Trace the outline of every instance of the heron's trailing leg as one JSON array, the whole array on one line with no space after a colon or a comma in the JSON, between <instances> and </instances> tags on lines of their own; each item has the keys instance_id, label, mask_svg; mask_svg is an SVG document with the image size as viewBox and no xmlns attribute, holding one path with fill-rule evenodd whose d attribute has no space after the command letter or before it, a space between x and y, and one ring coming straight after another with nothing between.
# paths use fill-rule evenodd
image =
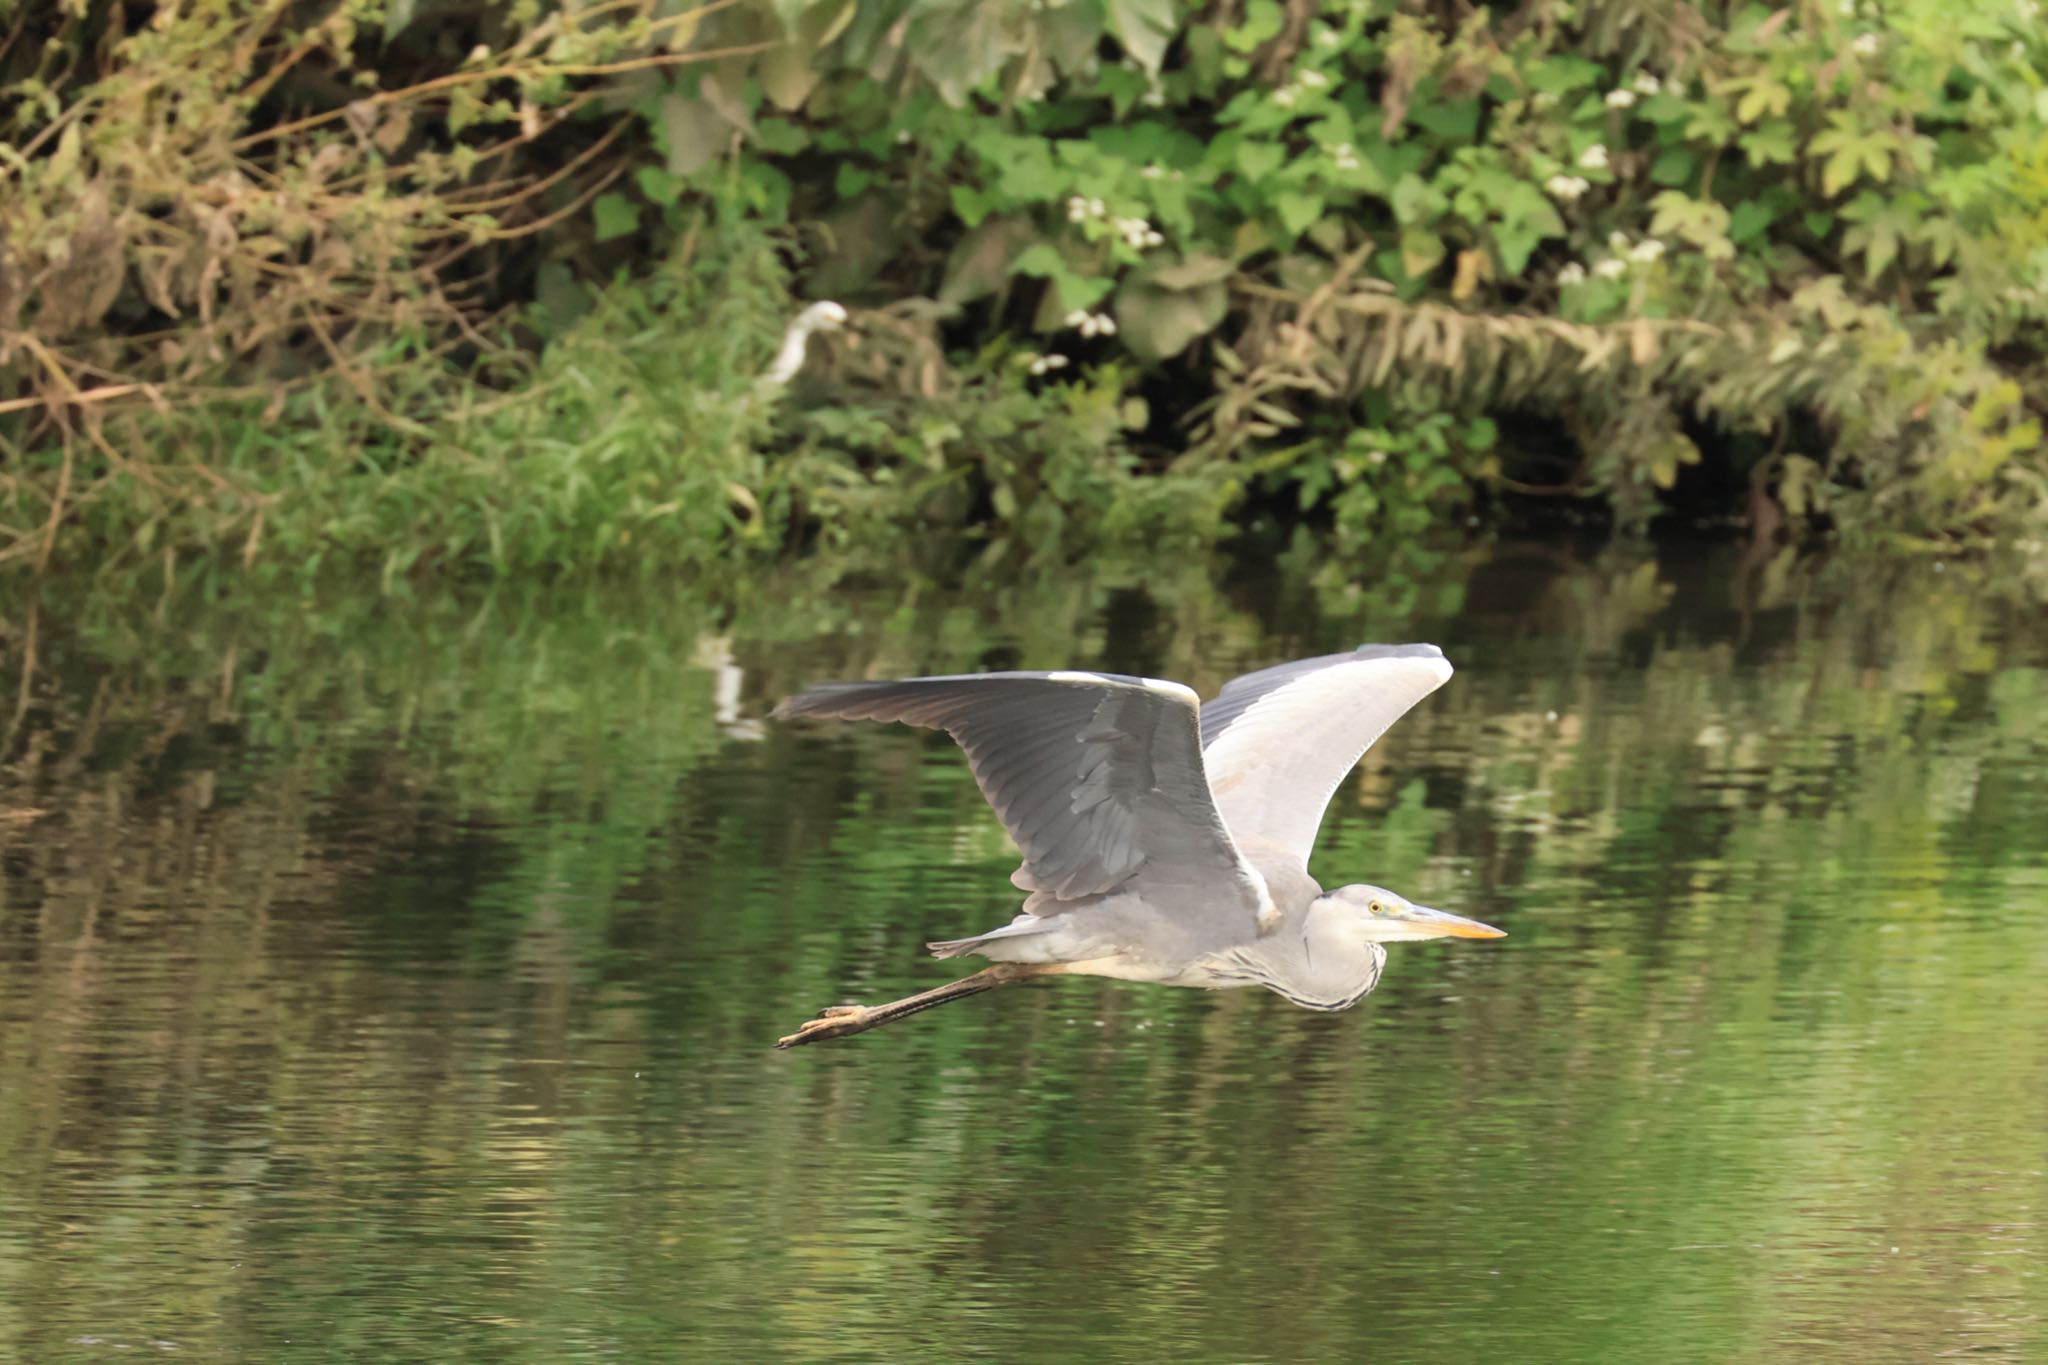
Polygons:
<instances>
[{"instance_id":1,"label":"heron's trailing leg","mask_svg":"<svg viewBox=\"0 0 2048 1365\"><path fill-rule=\"evenodd\" d=\"M853 1005L828 1007L817 1017L804 1023L796 1033L780 1038L774 1046L783 1049L856 1034L945 1003L981 993L1020 979L1063 971L1060 964L1016 964L1002 963L936 988L873 1007Z\"/></svg>"}]
</instances>

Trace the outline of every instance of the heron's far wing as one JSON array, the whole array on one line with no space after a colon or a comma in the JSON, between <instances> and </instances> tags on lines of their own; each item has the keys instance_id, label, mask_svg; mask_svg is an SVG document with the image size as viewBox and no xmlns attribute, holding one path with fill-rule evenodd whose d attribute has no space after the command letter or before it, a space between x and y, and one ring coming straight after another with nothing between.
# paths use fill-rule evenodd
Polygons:
<instances>
[{"instance_id":1,"label":"heron's far wing","mask_svg":"<svg viewBox=\"0 0 2048 1365\"><path fill-rule=\"evenodd\" d=\"M1207 773L1219 809L1236 839L1262 839L1292 851L1306 865L1326 808L1339 783L1387 728L1452 675L1452 667L1434 644L1366 645L1352 652L1283 664L1234 679L1200 710Z\"/></svg>"},{"instance_id":2,"label":"heron's far wing","mask_svg":"<svg viewBox=\"0 0 2048 1365\"><path fill-rule=\"evenodd\" d=\"M1271 906L1262 878L1244 861L1216 807L1204 773L1195 694L1178 683L1088 672L1011 673L824 684L782 703L775 714L894 721L948 731L965 751L978 785L1023 852L1024 866L1014 879L1019 887L1066 900L1119 889L1200 891L1203 906L1241 900L1248 916Z\"/></svg>"}]
</instances>

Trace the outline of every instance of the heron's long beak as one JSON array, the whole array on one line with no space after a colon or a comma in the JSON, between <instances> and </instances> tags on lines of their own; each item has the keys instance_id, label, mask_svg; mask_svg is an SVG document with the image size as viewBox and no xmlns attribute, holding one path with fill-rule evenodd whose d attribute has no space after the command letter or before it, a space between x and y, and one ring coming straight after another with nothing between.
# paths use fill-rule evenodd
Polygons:
<instances>
[{"instance_id":1,"label":"heron's long beak","mask_svg":"<svg viewBox=\"0 0 2048 1365\"><path fill-rule=\"evenodd\" d=\"M1406 911L1393 918L1411 929L1419 937L1445 936L1478 939L1506 937L1505 931L1474 920L1431 908L1411 905Z\"/></svg>"}]
</instances>

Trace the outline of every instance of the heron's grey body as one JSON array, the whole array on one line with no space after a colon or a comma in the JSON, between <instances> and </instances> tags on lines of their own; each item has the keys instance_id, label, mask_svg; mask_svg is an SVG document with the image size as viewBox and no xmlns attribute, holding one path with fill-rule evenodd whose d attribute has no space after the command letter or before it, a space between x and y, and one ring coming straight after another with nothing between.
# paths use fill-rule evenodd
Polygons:
<instances>
[{"instance_id":1,"label":"heron's grey body","mask_svg":"<svg viewBox=\"0 0 2048 1365\"><path fill-rule=\"evenodd\" d=\"M972 978L874 1009L840 1006L779 1043L789 1046L847 1034L1023 976L1061 972L1212 989L1262 985L1307 1008L1331 1010L1352 1006L1377 984L1385 959L1383 942L1437 936L1496 937L1499 930L1411 903L1377 887L1354 884L1326 894L1306 867L1325 805L1346 773L1393 721L1450 677L1451 667L1434 645L1373 646L1271 668L1236 679L1205 705L1177 682L1087 672L1005 673L823 685L785 703L777 714L899 721L948 731L964 749L977 782L1024 854L1013 883L1031 894L1012 923L973 937L929 945L940 958L977 954L999 965Z\"/></svg>"},{"instance_id":2,"label":"heron's grey body","mask_svg":"<svg viewBox=\"0 0 2048 1365\"><path fill-rule=\"evenodd\" d=\"M977 937L927 945L941 958L975 954L997 962L1037 965L1064 964L1066 972L1210 990L1262 984L1305 1008L1333 1010L1351 1007L1376 985L1386 957L1378 943L1365 943L1362 957L1343 942L1344 925L1337 914L1312 913L1323 889L1285 850L1255 840L1244 852L1253 870L1261 875L1275 911L1264 934L1252 923L1179 913L1184 905L1142 894L1115 893L1020 914L1010 925Z\"/></svg>"}]
</instances>

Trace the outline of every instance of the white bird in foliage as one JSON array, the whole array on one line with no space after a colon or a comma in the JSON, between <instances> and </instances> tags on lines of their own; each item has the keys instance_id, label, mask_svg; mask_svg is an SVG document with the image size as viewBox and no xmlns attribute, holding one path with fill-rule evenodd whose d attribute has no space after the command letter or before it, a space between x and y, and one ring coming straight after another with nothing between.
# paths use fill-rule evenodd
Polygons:
<instances>
[{"instance_id":1,"label":"white bird in foliage","mask_svg":"<svg viewBox=\"0 0 2048 1365\"><path fill-rule=\"evenodd\" d=\"M803 366L810 337L815 333L836 331L847 325L849 314L843 306L834 301L820 301L805 308L789 326L774 360L756 382L757 391L765 397L781 391Z\"/></svg>"}]
</instances>

